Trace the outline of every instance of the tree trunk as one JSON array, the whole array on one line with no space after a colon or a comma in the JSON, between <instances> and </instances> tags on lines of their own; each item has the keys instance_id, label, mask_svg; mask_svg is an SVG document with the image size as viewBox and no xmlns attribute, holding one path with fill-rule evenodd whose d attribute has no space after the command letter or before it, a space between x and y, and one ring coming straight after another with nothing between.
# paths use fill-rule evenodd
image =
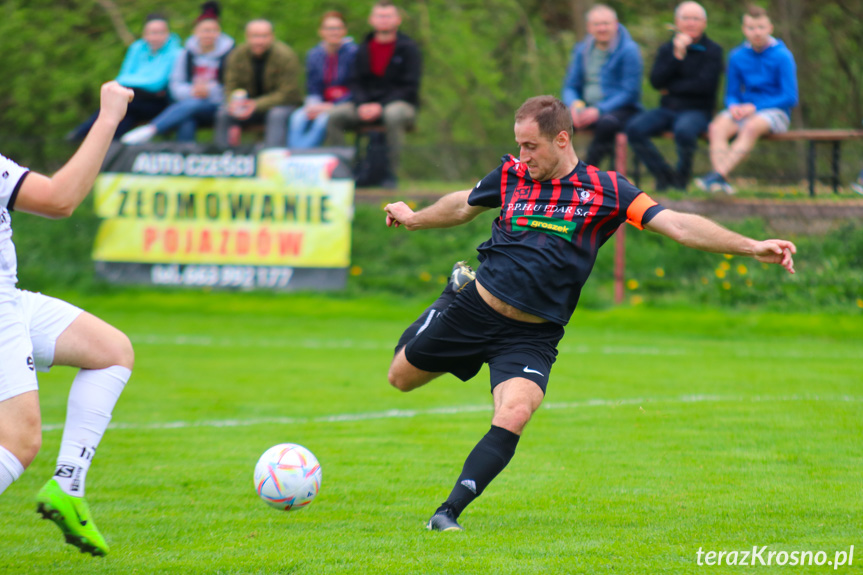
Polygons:
<instances>
[{"instance_id":1,"label":"tree trunk","mask_svg":"<svg viewBox=\"0 0 863 575\"><path fill-rule=\"evenodd\" d=\"M574 28L579 41L583 39L586 34L585 14L590 8L594 4L593 0L569 0Z\"/></svg>"}]
</instances>

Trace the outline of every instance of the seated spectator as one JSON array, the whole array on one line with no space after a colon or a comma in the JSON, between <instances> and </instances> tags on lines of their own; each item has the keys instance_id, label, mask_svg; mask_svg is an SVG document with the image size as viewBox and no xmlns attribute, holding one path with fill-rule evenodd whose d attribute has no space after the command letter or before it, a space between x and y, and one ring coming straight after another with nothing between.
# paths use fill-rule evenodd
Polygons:
<instances>
[{"instance_id":1,"label":"seated spectator","mask_svg":"<svg viewBox=\"0 0 863 575\"><path fill-rule=\"evenodd\" d=\"M418 106L422 59L419 47L411 38L399 31L401 16L397 7L390 0L378 0L373 7L369 20L372 30L360 44L348 86L351 93L351 101L333 106L331 110L326 139L333 145L345 146L345 132L361 125L381 124L385 125L389 164L389 172L382 185L393 189L397 184L397 173L406 131L414 126Z\"/></svg>"},{"instance_id":2,"label":"seated spectator","mask_svg":"<svg viewBox=\"0 0 863 575\"><path fill-rule=\"evenodd\" d=\"M651 85L662 94L659 108L641 113L631 119L626 128L628 140L635 153L656 179L656 192L672 188L685 190L692 173L692 163L699 136L706 131L716 104L716 94L723 69L723 49L704 34L707 24L707 13L698 2L688 1L679 4L675 12L675 33L672 39L660 47L650 74ZM671 167L650 139L667 131L673 132L678 155L677 169Z\"/></svg>"},{"instance_id":3,"label":"seated spectator","mask_svg":"<svg viewBox=\"0 0 863 575\"><path fill-rule=\"evenodd\" d=\"M699 136L706 132L716 105L716 93L723 67L722 48L704 33L707 23L707 13L698 2L682 2L674 12L674 38L660 47L650 73L650 82L662 95L657 109L638 114L626 126L626 135L634 152L656 179L656 191L660 192L672 188L684 190L692 174L692 162ZM677 168L671 167L649 139L672 130L677 148Z\"/></svg>"},{"instance_id":4,"label":"seated spectator","mask_svg":"<svg viewBox=\"0 0 863 575\"><path fill-rule=\"evenodd\" d=\"M319 45L308 52L306 59L306 97L304 106L292 114L290 121L288 145L293 148L312 148L320 146L324 140L329 113L334 104L345 102L351 98L346 83L357 52L357 46L347 34L347 27L340 12L330 11L323 15L318 33L322 41Z\"/></svg>"},{"instance_id":5,"label":"seated spectator","mask_svg":"<svg viewBox=\"0 0 863 575\"><path fill-rule=\"evenodd\" d=\"M608 6L598 3L586 13L588 36L573 48L570 65L564 81L562 100L570 109L576 131L593 129L594 135L584 161L590 165L598 166L603 159L613 152L615 135L624 128L629 119L641 110L641 82L643 66L639 48L623 25L618 22L616 12Z\"/></svg>"},{"instance_id":6,"label":"seated spectator","mask_svg":"<svg viewBox=\"0 0 863 575\"><path fill-rule=\"evenodd\" d=\"M220 8L218 2L205 2L202 7L202 11L196 20L193 33L176 59L171 76L169 88L173 103L149 123L127 133L121 140L124 144L138 144L148 141L157 134L163 134L176 129L178 142L194 142L198 125L212 125L217 109L224 99L223 82L224 64L234 44L233 39L222 33L219 23Z\"/></svg>"},{"instance_id":7,"label":"seated spectator","mask_svg":"<svg viewBox=\"0 0 863 575\"><path fill-rule=\"evenodd\" d=\"M235 48L229 55L225 73L225 103L216 113L215 141L218 146L228 147L228 132L232 127L246 125L265 124L265 145L273 147L284 147L287 136L287 125L290 114L301 101L299 84L300 70L299 61L293 50L286 44L275 39L272 25L268 20L259 19L248 22L245 32L246 42Z\"/></svg>"},{"instance_id":8,"label":"seated spectator","mask_svg":"<svg viewBox=\"0 0 863 575\"><path fill-rule=\"evenodd\" d=\"M120 123L113 138L118 139L136 125L153 119L165 109L169 103L167 88L172 67L180 47L180 40L178 36L170 32L167 21L161 15L149 15L146 19L141 40L134 41L127 51L116 81L123 86L132 89L135 94L133 101L129 104L126 116ZM68 140L76 141L83 140L98 117L98 110L90 118L67 135Z\"/></svg>"},{"instance_id":9,"label":"seated spectator","mask_svg":"<svg viewBox=\"0 0 863 575\"><path fill-rule=\"evenodd\" d=\"M753 5L743 17L743 31L746 41L732 51L729 57L725 103L726 109L717 116L709 126L710 156L713 172L694 180L701 190L734 193L734 189L727 181L728 175L750 152L758 139L771 133L784 133L790 125L790 109L798 104L798 89L794 57L782 41L772 37L773 26L765 10ZM728 142L736 136L730 147Z\"/></svg>"}]
</instances>

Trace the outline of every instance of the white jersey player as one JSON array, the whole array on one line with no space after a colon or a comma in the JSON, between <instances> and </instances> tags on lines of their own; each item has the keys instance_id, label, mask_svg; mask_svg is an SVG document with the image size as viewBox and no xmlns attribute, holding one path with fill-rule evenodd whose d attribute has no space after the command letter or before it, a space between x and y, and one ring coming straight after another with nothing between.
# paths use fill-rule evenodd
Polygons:
<instances>
[{"instance_id":1,"label":"white jersey player","mask_svg":"<svg viewBox=\"0 0 863 575\"><path fill-rule=\"evenodd\" d=\"M86 474L117 400L131 374L134 356L130 341L123 333L99 319L63 301L17 288L17 267L10 212L17 211L53 218L68 217L88 194L100 169L118 124L124 116L134 93L113 81L102 86L100 116L75 155L51 178L22 167L0 155L0 494L9 487L34 459L41 445L41 423L36 372L58 364L81 368L74 380L68 397L67 416L55 474L37 494L37 510L60 527L69 543L94 555L105 555L109 548L93 522L84 497Z\"/></svg>"}]
</instances>

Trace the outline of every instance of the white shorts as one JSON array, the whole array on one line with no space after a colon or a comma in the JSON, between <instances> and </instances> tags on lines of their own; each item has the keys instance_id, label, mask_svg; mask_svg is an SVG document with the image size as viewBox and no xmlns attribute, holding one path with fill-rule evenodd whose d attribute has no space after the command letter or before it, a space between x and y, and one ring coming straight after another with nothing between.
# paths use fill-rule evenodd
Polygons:
<instances>
[{"instance_id":1,"label":"white shorts","mask_svg":"<svg viewBox=\"0 0 863 575\"><path fill-rule=\"evenodd\" d=\"M750 119L754 117L760 117L766 120L770 127L771 133L777 134L787 132L790 125L790 119L788 115L784 110L776 108L757 110L754 114L736 122L740 128ZM732 119L731 113L727 110L722 113Z\"/></svg>"},{"instance_id":2,"label":"white shorts","mask_svg":"<svg viewBox=\"0 0 863 575\"><path fill-rule=\"evenodd\" d=\"M36 370L48 371L53 363L56 340L80 314L82 310L64 301L40 294L3 286L0 290L0 401L38 389Z\"/></svg>"}]
</instances>

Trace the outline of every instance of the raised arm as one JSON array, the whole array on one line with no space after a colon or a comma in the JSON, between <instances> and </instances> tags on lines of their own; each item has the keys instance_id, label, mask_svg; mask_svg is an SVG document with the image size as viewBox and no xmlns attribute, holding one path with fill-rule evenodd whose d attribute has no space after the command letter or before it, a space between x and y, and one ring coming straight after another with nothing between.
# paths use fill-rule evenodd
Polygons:
<instances>
[{"instance_id":1,"label":"raised arm","mask_svg":"<svg viewBox=\"0 0 863 575\"><path fill-rule=\"evenodd\" d=\"M103 85L101 89L101 106L98 118L78 150L66 164L51 177L32 172L25 178L14 205L14 210L52 218L68 217L89 193L99 172L120 121L124 118L128 104L134 96L134 92L119 85L115 80Z\"/></svg>"},{"instance_id":2,"label":"raised arm","mask_svg":"<svg viewBox=\"0 0 863 575\"><path fill-rule=\"evenodd\" d=\"M760 262L782 265L789 273L794 273L793 256L797 248L791 241L776 239L758 241L733 232L706 218L697 215L677 212L666 209L659 213L645 225L646 229L665 235L683 245L704 251L753 257Z\"/></svg>"},{"instance_id":3,"label":"raised arm","mask_svg":"<svg viewBox=\"0 0 863 575\"><path fill-rule=\"evenodd\" d=\"M432 228L444 228L456 226L471 221L478 215L489 208L482 206L470 206L467 201L471 191L466 190L451 193L441 198L430 206L416 212L403 202L390 203L384 208L387 214L386 220L387 226L394 227L404 226L409 231Z\"/></svg>"}]
</instances>

